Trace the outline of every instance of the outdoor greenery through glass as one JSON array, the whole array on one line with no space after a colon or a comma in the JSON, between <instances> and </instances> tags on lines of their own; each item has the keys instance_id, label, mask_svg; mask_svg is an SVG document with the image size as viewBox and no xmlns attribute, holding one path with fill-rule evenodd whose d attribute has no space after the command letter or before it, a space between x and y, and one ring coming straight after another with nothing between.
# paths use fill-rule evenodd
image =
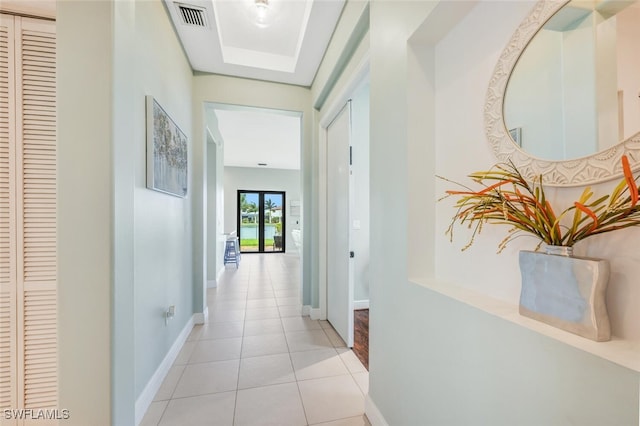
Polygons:
<instances>
[{"instance_id":1,"label":"outdoor greenery through glass","mask_svg":"<svg viewBox=\"0 0 640 426\"><path fill-rule=\"evenodd\" d=\"M621 159L624 176L611 193L594 199L591 187L587 187L577 201L557 214L546 197L541 175L537 181L529 183L521 174L512 162L498 164L488 171L476 172L468 175L474 182L483 186L479 191L440 176L437 177L460 186L465 190L448 190L442 199L452 196L459 197L455 205L457 211L446 231L452 241L455 224L466 224L473 231L470 241L462 250L469 248L485 223L512 225L507 237L500 242L498 252L502 251L508 243L523 233L535 236L541 240L536 249L542 244L572 247L575 243L588 237L640 224L640 210L637 178L632 174L627 156L623 155Z\"/></svg>"},{"instance_id":2,"label":"outdoor greenery through glass","mask_svg":"<svg viewBox=\"0 0 640 426\"><path fill-rule=\"evenodd\" d=\"M258 192L254 193L240 193L241 227L246 229L258 226L259 209ZM278 199L283 196L279 194L265 194L264 207L265 224L273 224L275 229L275 235L281 235L282 229L281 215L277 215L276 212L280 207L277 202L273 198ZM243 237L241 232L240 239L240 245L245 248L258 247L259 241L257 238ZM274 246L274 238L264 238L264 246Z\"/></svg>"}]
</instances>

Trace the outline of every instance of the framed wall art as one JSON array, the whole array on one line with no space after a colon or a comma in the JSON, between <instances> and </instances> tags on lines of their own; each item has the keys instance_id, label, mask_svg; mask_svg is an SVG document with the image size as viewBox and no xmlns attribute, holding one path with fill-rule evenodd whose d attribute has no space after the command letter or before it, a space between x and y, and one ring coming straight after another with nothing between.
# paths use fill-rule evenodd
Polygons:
<instances>
[{"instance_id":1,"label":"framed wall art","mask_svg":"<svg viewBox=\"0 0 640 426\"><path fill-rule=\"evenodd\" d=\"M180 197L186 197L188 188L188 141L186 136L152 96L146 96L147 162L147 188Z\"/></svg>"},{"instance_id":2,"label":"framed wall art","mask_svg":"<svg viewBox=\"0 0 640 426\"><path fill-rule=\"evenodd\" d=\"M509 130L509 133L514 142L520 147L522 147L522 129L521 127L517 127Z\"/></svg>"}]
</instances>

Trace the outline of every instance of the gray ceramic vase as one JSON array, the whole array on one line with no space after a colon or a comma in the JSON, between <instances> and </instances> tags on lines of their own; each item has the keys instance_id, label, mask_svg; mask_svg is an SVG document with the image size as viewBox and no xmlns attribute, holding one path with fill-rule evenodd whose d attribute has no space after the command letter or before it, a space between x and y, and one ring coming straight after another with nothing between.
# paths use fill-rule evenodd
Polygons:
<instances>
[{"instance_id":1,"label":"gray ceramic vase","mask_svg":"<svg viewBox=\"0 0 640 426\"><path fill-rule=\"evenodd\" d=\"M541 252L521 251L519 257L522 282L519 310L520 314L595 341L610 341L610 324L606 307L606 292L609 276L609 264L607 260L571 256L571 248L550 246L546 253Z\"/></svg>"}]
</instances>

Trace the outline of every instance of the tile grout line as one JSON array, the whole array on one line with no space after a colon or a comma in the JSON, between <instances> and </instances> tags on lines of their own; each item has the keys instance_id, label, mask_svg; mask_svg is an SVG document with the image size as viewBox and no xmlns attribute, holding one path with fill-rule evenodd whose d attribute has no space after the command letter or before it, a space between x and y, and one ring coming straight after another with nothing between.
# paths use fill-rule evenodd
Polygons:
<instances>
[{"instance_id":1,"label":"tile grout line","mask_svg":"<svg viewBox=\"0 0 640 426\"><path fill-rule=\"evenodd\" d=\"M355 377L354 374L360 374L365 372L355 373L351 370L342 357L340 353L337 354L342 363L345 367L355 383L357 387L366 399L368 392L366 395ZM326 332L326 329L323 328L323 330L336 350L338 349L335 345L331 340ZM348 348L345 343L344 348L347 348L347 350L353 352L353 348ZM362 364L360 360L356 357L361 364ZM332 327L331 330L335 331ZM365 369L367 373L369 371Z\"/></svg>"},{"instance_id":2,"label":"tile grout line","mask_svg":"<svg viewBox=\"0 0 640 426\"><path fill-rule=\"evenodd\" d=\"M306 425L309 425L309 421L303 398L301 392L299 384L298 376L292 359L291 350L285 329L280 310L280 306L278 304L278 310L285 340L285 344L287 345L287 352L292 371L294 376L295 380L296 387L298 391L298 395L300 399L300 403L302 407L305 418ZM275 290L274 292L274 298L275 296ZM277 303L277 297L276 299L276 305Z\"/></svg>"},{"instance_id":3,"label":"tile grout line","mask_svg":"<svg viewBox=\"0 0 640 426\"><path fill-rule=\"evenodd\" d=\"M158 420L156 424L156 426L160 425L165 414L168 408L169 404L171 400L170 398L168 401L167 399L167 403L162 411L162 413ZM146 416L146 413L145 414Z\"/></svg>"},{"instance_id":4,"label":"tile grout line","mask_svg":"<svg viewBox=\"0 0 640 426\"><path fill-rule=\"evenodd\" d=\"M295 379L296 387L298 389L298 393L305 418L306 425L309 425L309 421L307 412L300 388L298 377L295 367L293 362L292 355L287 338L285 332L285 339L287 346L289 358L294 375ZM283 329L284 331L284 324Z\"/></svg>"},{"instance_id":5,"label":"tile grout line","mask_svg":"<svg viewBox=\"0 0 640 426\"><path fill-rule=\"evenodd\" d=\"M238 400L239 386L239 382L242 365L242 354L244 346L245 330L247 318L247 305L249 293L249 289L251 286L251 282L252 276L251 269L249 269L249 276L248 281L247 294L245 300L245 305L242 330L241 344L238 363L238 372L236 380L236 385L234 405L233 412L232 421L232 425L235 425L236 421L236 416Z\"/></svg>"}]
</instances>

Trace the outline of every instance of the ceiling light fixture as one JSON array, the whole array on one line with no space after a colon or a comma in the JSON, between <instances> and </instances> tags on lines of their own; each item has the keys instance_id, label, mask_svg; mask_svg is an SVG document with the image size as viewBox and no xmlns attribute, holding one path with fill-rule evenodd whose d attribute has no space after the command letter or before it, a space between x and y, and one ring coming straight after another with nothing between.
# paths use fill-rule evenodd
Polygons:
<instances>
[{"instance_id":1,"label":"ceiling light fixture","mask_svg":"<svg viewBox=\"0 0 640 426\"><path fill-rule=\"evenodd\" d=\"M255 0L254 4L256 9L256 25L260 27L265 27L269 24L268 20L269 10L269 0Z\"/></svg>"}]
</instances>

